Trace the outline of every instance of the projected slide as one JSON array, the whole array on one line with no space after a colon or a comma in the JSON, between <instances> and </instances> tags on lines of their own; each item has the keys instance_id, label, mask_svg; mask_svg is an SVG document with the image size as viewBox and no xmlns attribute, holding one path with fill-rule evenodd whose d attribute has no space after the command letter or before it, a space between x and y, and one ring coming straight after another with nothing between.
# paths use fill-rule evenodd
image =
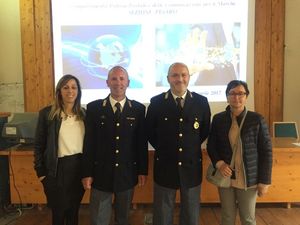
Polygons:
<instances>
[{"instance_id":1,"label":"projected slide","mask_svg":"<svg viewBox=\"0 0 300 225\"><path fill-rule=\"evenodd\" d=\"M113 26L61 26L62 44L63 69L64 73L70 73L75 75L80 79L83 89L89 89L106 88L106 81L108 72L114 65L120 65L127 69L128 69L131 64L131 68L137 68L134 71L130 70L130 88L143 88L143 76L144 72L142 67L138 68L137 62L133 57L133 47L138 45L138 43L141 33L141 26L137 25L117 25Z\"/></svg>"},{"instance_id":2,"label":"projected slide","mask_svg":"<svg viewBox=\"0 0 300 225\"><path fill-rule=\"evenodd\" d=\"M147 103L152 96L167 90L169 85L166 78L169 65L177 61L187 63L191 74L190 89L208 97L210 101L225 101L224 93L227 83L233 79L239 79L246 80L247 42L248 27L247 22L248 9L247 1L233 0L216 1L212 0L188 0L184 1L164 0L156 1L134 0L124 0L104 1L96 0L82 1L52 0L55 73L56 83L63 74L72 74L78 77L82 85L83 91L83 103L85 104L95 99L104 98L109 92L106 85L107 73L114 65L121 65L128 70L130 78L130 86L127 92L128 96L142 102Z\"/></svg>"}]
</instances>

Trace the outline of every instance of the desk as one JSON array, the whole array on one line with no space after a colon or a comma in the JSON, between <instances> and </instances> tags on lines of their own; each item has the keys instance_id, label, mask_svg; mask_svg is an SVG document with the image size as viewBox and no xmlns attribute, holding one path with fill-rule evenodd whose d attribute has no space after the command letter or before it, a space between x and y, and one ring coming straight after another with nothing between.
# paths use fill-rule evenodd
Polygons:
<instances>
[{"instance_id":1,"label":"desk","mask_svg":"<svg viewBox=\"0 0 300 225\"><path fill-rule=\"evenodd\" d=\"M269 192L264 198L258 198L258 202L267 202L288 203L288 207L293 202L300 202L300 148L292 144L296 140L288 138L277 138L273 140L273 166L272 185L269 190ZM9 155L10 163L10 181L11 203L20 203L19 197L16 189L20 194L22 203L45 203L46 201L41 184L37 178L33 166L33 153L32 148L21 148L17 150L0 151L0 155ZM153 180L152 176L153 166L153 151L149 151L149 173L147 185L143 187L136 187L133 203L152 203L153 195ZM204 203L214 203L219 202L217 188L209 183L208 183L204 177L202 185L201 200ZM203 162L204 174L206 174L206 169L210 161L206 152L207 151L203 151ZM82 203L88 203L89 192L86 192ZM177 195L177 201L180 199Z\"/></svg>"},{"instance_id":2,"label":"desk","mask_svg":"<svg viewBox=\"0 0 300 225\"><path fill-rule=\"evenodd\" d=\"M282 202L287 203L287 207L290 208L292 202L300 202L300 147L292 144L293 143L297 142L297 140L293 138L275 138L272 140L273 148L273 163L272 180L272 184L269 189L269 193L264 197L258 199L258 202Z\"/></svg>"},{"instance_id":3,"label":"desk","mask_svg":"<svg viewBox=\"0 0 300 225\"><path fill-rule=\"evenodd\" d=\"M23 147L17 150L13 149L9 150L4 150L0 151L0 155L8 155L9 163L9 169L10 173L9 176L11 200L11 203L15 204L16 203L45 203L46 199L44 195L42 185L38 179L35 172L33 168L33 153L32 148Z\"/></svg>"}]
</instances>

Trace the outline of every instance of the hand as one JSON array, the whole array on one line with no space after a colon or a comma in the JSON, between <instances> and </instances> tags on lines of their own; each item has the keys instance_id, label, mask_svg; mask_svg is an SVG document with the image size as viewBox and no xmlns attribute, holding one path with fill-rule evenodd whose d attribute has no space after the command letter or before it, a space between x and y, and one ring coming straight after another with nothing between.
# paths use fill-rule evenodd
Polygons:
<instances>
[{"instance_id":1,"label":"hand","mask_svg":"<svg viewBox=\"0 0 300 225\"><path fill-rule=\"evenodd\" d=\"M147 176L143 175L139 175L138 178L138 186L140 186L140 187L145 185L147 180Z\"/></svg>"},{"instance_id":2,"label":"hand","mask_svg":"<svg viewBox=\"0 0 300 225\"><path fill-rule=\"evenodd\" d=\"M91 189L91 185L93 181L93 178L91 177L84 177L86 178L82 178L82 184L85 190L90 190Z\"/></svg>"},{"instance_id":3,"label":"hand","mask_svg":"<svg viewBox=\"0 0 300 225\"><path fill-rule=\"evenodd\" d=\"M221 174L225 177L231 177L232 175L232 170L229 165L224 162L224 163L220 165L219 170Z\"/></svg>"},{"instance_id":4,"label":"hand","mask_svg":"<svg viewBox=\"0 0 300 225\"><path fill-rule=\"evenodd\" d=\"M266 184L259 183L257 186L257 193L259 197L263 197L268 191L268 189L270 185L266 185Z\"/></svg>"}]
</instances>

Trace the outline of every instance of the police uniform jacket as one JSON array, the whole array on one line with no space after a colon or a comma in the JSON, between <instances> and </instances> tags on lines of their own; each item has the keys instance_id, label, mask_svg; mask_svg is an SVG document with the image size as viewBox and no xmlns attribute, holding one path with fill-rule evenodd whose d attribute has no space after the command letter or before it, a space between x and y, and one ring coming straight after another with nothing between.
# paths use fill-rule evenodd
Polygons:
<instances>
[{"instance_id":1,"label":"police uniform jacket","mask_svg":"<svg viewBox=\"0 0 300 225\"><path fill-rule=\"evenodd\" d=\"M154 158L154 181L159 185L170 188L176 189L180 187L190 188L199 185L202 180L202 164L201 143L207 138L210 124L210 109L208 103L207 98L193 92L188 91L184 102L183 111L179 110L170 90L152 98L148 109L146 119L148 136L150 144L154 147L155 151Z\"/></svg>"},{"instance_id":2,"label":"police uniform jacket","mask_svg":"<svg viewBox=\"0 0 300 225\"><path fill-rule=\"evenodd\" d=\"M138 179L138 175L147 175L148 165L148 152L144 124L145 126L145 106L138 102L126 99L119 121L116 120L113 109L111 105L108 96L106 99L98 100L92 102L87 105L87 109L85 127L85 133L83 157L83 177L93 177L92 187L101 191L112 192L120 192L134 187L137 183Z\"/></svg>"}]
</instances>

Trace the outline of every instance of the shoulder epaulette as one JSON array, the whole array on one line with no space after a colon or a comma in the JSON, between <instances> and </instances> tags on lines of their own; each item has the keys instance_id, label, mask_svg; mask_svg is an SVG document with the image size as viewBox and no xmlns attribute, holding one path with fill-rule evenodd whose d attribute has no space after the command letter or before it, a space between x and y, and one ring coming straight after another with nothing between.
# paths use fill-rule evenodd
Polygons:
<instances>
[{"instance_id":1,"label":"shoulder epaulette","mask_svg":"<svg viewBox=\"0 0 300 225\"><path fill-rule=\"evenodd\" d=\"M165 100L168 99L169 93L170 92L166 92L164 98Z\"/></svg>"},{"instance_id":2,"label":"shoulder epaulette","mask_svg":"<svg viewBox=\"0 0 300 225\"><path fill-rule=\"evenodd\" d=\"M105 107L107 103L107 99L104 99L102 103L102 106Z\"/></svg>"},{"instance_id":3,"label":"shoulder epaulette","mask_svg":"<svg viewBox=\"0 0 300 225\"><path fill-rule=\"evenodd\" d=\"M132 103L131 100L128 99L128 104L130 108L132 107Z\"/></svg>"}]
</instances>

